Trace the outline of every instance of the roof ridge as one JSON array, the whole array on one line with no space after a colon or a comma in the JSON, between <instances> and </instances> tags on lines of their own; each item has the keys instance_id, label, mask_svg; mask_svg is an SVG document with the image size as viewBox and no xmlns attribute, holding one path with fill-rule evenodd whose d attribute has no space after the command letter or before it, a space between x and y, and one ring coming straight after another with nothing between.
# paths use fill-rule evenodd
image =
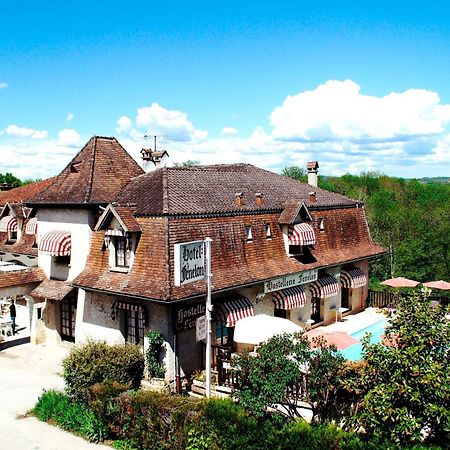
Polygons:
<instances>
[{"instance_id":1,"label":"roof ridge","mask_svg":"<svg viewBox=\"0 0 450 450\"><path fill-rule=\"evenodd\" d=\"M162 186L163 202L163 206L162 213L164 214L168 214L169 212L169 200L168 196L169 196L168 182L167 175L168 175L166 166L163 168L162 177Z\"/></svg>"},{"instance_id":2,"label":"roof ridge","mask_svg":"<svg viewBox=\"0 0 450 450\"><path fill-rule=\"evenodd\" d=\"M93 136L93 146L90 161L89 176L88 180L87 189L84 197L84 201L86 204L89 200L90 195L92 191L92 187L94 174L95 158L97 147L97 136Z\"/></svg>"}]
</instances>

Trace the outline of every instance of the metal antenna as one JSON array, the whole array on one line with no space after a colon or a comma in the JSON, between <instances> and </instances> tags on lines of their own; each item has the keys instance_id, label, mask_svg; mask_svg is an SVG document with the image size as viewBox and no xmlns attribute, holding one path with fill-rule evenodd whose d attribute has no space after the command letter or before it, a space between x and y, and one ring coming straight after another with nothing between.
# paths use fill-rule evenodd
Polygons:
<instances>
[{"instance_id":1,"label":"metal antenna","mask_svg":"<svg viewBox=\"0 0 450 450\"><path fill-rule=\"evenodd\" d=\"M170 139L170 136L166 135L157 135L159 134L147 135L148 134L144 135L144 138L147 142L152 136L154 140L154 151L158 150L157 149L157 139L163 140L168 139Z\"/></svg>"}]
</instances>

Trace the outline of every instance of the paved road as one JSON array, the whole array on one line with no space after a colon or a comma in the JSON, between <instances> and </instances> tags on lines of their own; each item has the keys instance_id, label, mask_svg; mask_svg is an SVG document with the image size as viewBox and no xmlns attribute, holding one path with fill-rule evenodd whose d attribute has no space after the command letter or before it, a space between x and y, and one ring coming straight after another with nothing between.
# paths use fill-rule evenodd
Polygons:
<instances>
[{"instance_id":1,"label":"paved road","mask_svg":"<svg viewBox=\"0 0 450 450\"><path fill-rule=\"evenodd\" d=\"M25 413L33 407L43 389L63 389L63 381L59 374L61 369L60 364L61 359L67 354L68 350L62 347L27 344L0 351L0 449L11 450L81 450L88 449L93 450L112 449L106 446L91 444L60 429L39 421L33 417L22 417Z\"/></svg>"}]
</instances>

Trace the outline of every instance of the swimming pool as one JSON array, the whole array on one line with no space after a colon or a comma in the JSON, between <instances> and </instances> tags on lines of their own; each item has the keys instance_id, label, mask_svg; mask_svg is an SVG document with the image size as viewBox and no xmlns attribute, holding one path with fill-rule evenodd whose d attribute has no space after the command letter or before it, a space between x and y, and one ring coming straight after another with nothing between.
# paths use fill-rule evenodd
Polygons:
<instances>
[{"instance_id":1,"label":"swimming pool","mask_svg":"<svg viewBox=\"0 0 450 450\"><path fill-rule=\"evenodd\" d=\"M366 333L371 333L370 343L379 343L384 332L388 319L383 319L355 333L350 335L359 341ZM363 353L362 348L362 344L360 343L351 346L343 350L340 350L340 353L347 359L353 361L357 361L362 359Z\"/></svg>"}]
</instances>

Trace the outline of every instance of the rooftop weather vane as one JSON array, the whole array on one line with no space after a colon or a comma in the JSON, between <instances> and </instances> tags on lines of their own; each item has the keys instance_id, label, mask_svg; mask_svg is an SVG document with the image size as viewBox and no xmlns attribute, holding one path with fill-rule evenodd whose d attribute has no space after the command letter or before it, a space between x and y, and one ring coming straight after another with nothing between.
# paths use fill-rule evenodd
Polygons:
<instances>
[{"instance_id":1,"label":"rooftop weather vane","mask_svg":"<svg viewBox=\"0 0 450 450\"><path fill-rule=\"evenodd\" d=\"M157 140L158 138L164 140L168 138L170 136L164 135L158 135L156 134L152 135L146 134L145 133L144 138L147 142L152 136L154 139L154 147L153 151L155 151L156 153L157 147Z\"/></svg>"}]
</instances>

